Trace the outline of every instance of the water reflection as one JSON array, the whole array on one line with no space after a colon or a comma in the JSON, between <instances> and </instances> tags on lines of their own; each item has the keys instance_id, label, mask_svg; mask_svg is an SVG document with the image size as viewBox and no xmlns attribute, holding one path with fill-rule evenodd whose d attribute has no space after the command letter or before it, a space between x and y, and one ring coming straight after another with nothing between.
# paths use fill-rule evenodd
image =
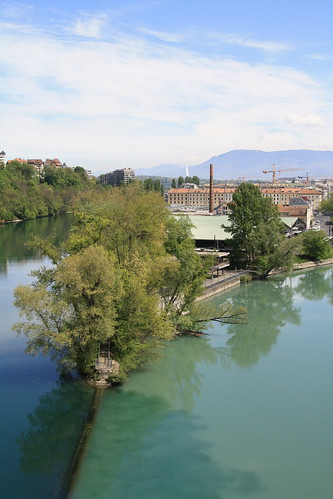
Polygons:
<instances>
[{"instance_id":1,"label":"water reflection","mask_svg":"<svg viewBox=\"0 0 333 499\"><path fill-rule=\"evenodd\" d=\"M70 457L74 452L82 431L95 391L79 381L64 381L60 380L55 388L40 397L39 402L33 413L28 414L29 428L18 435L17 440L21 455L20 460L21 471L29 475L40 474L62 476L66 470Z\"/></svg>"},{"instance_id":2,"label":"water reflection","mask_svg":"<svg viewBox=\"0 0 333 499\"><path fill-rule=\"evenodd\" d=\"M333 305L333 281L332 277L333 273L333 269L328 269L323 267L321 268L317 268L307 272L300 276L295 291L300 294L304 298L313 301L318 301L322 300L326 295L329 300L329 303Z\"/></svg>"},{"instance_id":3,"label":"water reflection","mask_svg":"<svg viewBox=\"0 0 333 499\"><path fill-rule=\"evenodd\" d=\"M275 343L279 334L287 322L296 325L300 325L300 309L293 304L293 290L282 281L268 281L266 282L255 282L248 286L246 285L238 290L237 295L233 296L230 300L234 305L241 305L246 307L248 312L248 319L246 325L229 325L226 330L229 337L226 343L230 350L230 358L241 367L248 367L257 363L261 356L268 354Z\"/></svg>"},{"instance_id":4,"label":"water reflection","mask_svg":"<svg viewBox=\"0 0 333 499\"><path fill-rule=\"evenodd\" d=\"M94 439L98 441L98 448L86 458L85 465L80 477L79 487L74 492L74 499L95 497L98 489L98 499L108 498L167 499L178 497L185 499L222 499L225 493L237 493L241 495L257 495L265 489L259 477L256 473L240 469L222 469L209 455L210 445L200 438L201 433L207 428L185 410L171 410L167 402L161 397L144 395L134 391L125 392L120 390L105 398L103 404L103 420L99 420L98 432L94 434ZM90 474L94 470L93 480ZM129 469L131 477L128 479ZM103 434L108 437L103 439Z\"/></svg>"},{"instance_id":5,"label":"water reflection","mask_svg":"<svg viewBox=\"0 0 333 499\"><path fill-rule=\"evenodd\" d=\"M210 343L209 337L180 337L171 342L163 351L162 355L155 364L149 365L146 372L152 372L157 374L149 377L149 384L145 384L145 394L152 396L162 396L172 407L190 412L193 408L196 397L200 396L202 383L205 378L199 364L212 365L217 363L226 368L230 363L230 350L228 347L224 348L214 348ZM144 369L143 371L130 378L129 384L131 388L136 390L141 391L142 387L142 378L145 378L146 373ZM163 371L163 376L158 375Z\"/></svg>"},{"instance_id":6,"label":"water reflection","mask_svg":"<svg viewBox=\"0 0 333 499\"><path fill-rule=\"evenodd\" d=\"M286 323L297 325L301 323L300 310L293 302L293 288L285 284L284 280L262 282L254 282L249 286L243 286L239 288L228 298L230 302L236 306L243 306L247 308L248 314L247 324L217 325L212 333L214 342L210 336L197 338L188 337L176 339L176 344L166 348L162 357L158 359L156 377L150 376L149 385L145 387L145 393L154 396L161 395L173 406L190 412L193 408L196 399L200 396L202 383L205 376L199 364L210 365L219 364L224 368L228 368L234 363L241 367L247 367L255 365L262 356L267 356L276 342L279 334ZM138 376L131 380L131 386L140 391L141 378ZM223 294L214 298L215 302L227 299ZM221 347L221 336L227 338ZM149 370L155 370L155 365L149 366ZM158 372L163 372L163 378L159 377Z\"/></svg>"},{"instance_id":7,"label":"water reflection","mask_svg":"<svg viewBox=\"0 0 333 499\"><path fill-rule=\"evenodd\" d=\"M0 273L7 273L7 265L8 261L18 261L23 262L31 259L35 252L30 251L26 248L25 244L33 235L37 235L44 239L54 232L59 235L59 240L64 240L67 236L70 229L75 219L74 215L66 214L68 215L62 215L50 217L44 217L37 219L16 223L4 224L0 224Z\"/></svg>"}]
</instances>

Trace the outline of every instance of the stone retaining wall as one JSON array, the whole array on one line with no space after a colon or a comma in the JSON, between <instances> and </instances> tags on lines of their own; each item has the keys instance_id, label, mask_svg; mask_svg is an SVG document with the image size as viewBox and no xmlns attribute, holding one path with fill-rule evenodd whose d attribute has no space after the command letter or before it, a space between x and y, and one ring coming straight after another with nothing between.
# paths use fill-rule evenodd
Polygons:
<instances>
[{"instance_id":1,"label":"stone retaining wall","mask_svg":"<svg viewBox=\"0 0 333 499\"><path fill-rule=\"evenodd\" d=\"M211 282L206 282L204 291L202 295L195 300L200 301L207 298L219 293L225 291L230 288L236 286L240 284L240 276L249 272L245 271L242 271L233 274L230 276L224 278L220 278L219 280Z\"/></svg>"},{"instance_id":2,"label":"stone retaining wall","mask_svg":"<svg viewBox=\"0 0 333 499\"><path fill-rule=\"evenodd\" d=\"M293 270L300 270L317 267L320 266L329 265L333 265L333 258L329 258L331 259L322 260L314 262L311 261L299 264L295 264L293 268Z\"/></svg>"},{"instance_id":3,"label":"stone retaining wall","mask_svg":"<svg viewBox=\"0 0 333 499\"><path fill-rule=\"evenodd\" d=\"M206 283L204 291L202 295L195 300L200 301L207 298L219 293L227 290L232 287L236 286L240 284L240 279L241 275L248 274L248 271L241 271L225 278L222 278L217 281L212 283L208 282ZM297 264L293 267L293 271L304 270L321 266L329 265L333 265L333 258L328 259L315 262L306 262L301 264ZM276 275L282 272L278 270L274 271L269 275Z\"/></svg>"}]
</instances>

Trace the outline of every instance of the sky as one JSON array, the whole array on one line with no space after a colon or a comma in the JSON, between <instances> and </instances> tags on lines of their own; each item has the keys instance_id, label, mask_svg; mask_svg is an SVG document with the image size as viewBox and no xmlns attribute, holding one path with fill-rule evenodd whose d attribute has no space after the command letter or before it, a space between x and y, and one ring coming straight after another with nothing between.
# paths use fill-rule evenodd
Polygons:
<instances>
[{"instance_id":1,"label":"sky","mask_svg":"<svg viewBox=\"0 0 333 499\"><path fill-rule=\"evenodd\" d=\"M137 0L35 0L19 2L0 0L0 149L7 153L7 158L58 158L69 166L82 166L95 172L104 172L126 167L139 168L165 164L198 164L214 156L236 149L256 149L267 151L294 149L333 150L333 2L329 0Z\"/></svg>"}]
</instances>

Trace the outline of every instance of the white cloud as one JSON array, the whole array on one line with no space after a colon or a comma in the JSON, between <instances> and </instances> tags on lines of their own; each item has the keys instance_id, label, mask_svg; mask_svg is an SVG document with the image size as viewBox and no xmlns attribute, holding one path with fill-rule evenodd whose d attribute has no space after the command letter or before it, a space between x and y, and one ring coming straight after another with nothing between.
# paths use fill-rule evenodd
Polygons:
<instances>
[{"instance_id":1,"label":"white cloud","mask_svg":"<svg viewBox=\"0 0 333 499\"><path fill-rule=\"evenodd\" d=\"M318 143L330 146L333 129L327 118L332 110L321 86L304 73L288 67L215 59L175 47L166 47L139 39L119 37L111 44L95 39L101 36L101 23L106 22L106 16L87 19L87 25L76 25L76 34L90 34L91 40L55 38L3 29L2 46L0 57L2 72L0 92L3 96L0 149L4 149L10 157L59 157L71 165L79 164L98 170L129 165L134 167L151 166L160 163L197 163L228 150L242 148L273 150L291 148L318 148ZM298 110L308 110L304 115Z\"/></svg>"},{"instance_id":2,"label":"white cloud","mask_svg":"<svg viewBox=\"0 0 333 499\"><path fill-rule=\"evenodd\" d=\"M93 16L85 15L79 19L74 22L69 29L74 35L97 39L102 38L103 30L107 23L109 17L105 14L101 14L97 16Z\"/></svg>"},{"instance_id":3,"label":"white cloud","mask_svg":"<svg viewBox=\"0 0 333 499\"><path fill-rule=\"evenodd\" d=\"M297 125L313 127L323 127L327 126L327 124L326 120L319 116L313 114L301 115L297 113L288 113L286 120L289 123L293 125Z\"/></svg>"}]
</instances>

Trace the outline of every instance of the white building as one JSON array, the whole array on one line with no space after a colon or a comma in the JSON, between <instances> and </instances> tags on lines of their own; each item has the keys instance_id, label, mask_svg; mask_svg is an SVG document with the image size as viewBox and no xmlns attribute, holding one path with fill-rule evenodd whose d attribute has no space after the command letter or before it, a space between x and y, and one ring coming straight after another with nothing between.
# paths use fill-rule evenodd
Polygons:
<instances>
[{"instance_id":1,"label":"white building","mask_svg":"<svg viewBox=\"0 0 333 499\"><path fill-rule=\"evenodd\" d=\"M6 153L3 151L1 151L0 154L0 166L1 164L6 165Z\"/></svg>"}]
</instances>

